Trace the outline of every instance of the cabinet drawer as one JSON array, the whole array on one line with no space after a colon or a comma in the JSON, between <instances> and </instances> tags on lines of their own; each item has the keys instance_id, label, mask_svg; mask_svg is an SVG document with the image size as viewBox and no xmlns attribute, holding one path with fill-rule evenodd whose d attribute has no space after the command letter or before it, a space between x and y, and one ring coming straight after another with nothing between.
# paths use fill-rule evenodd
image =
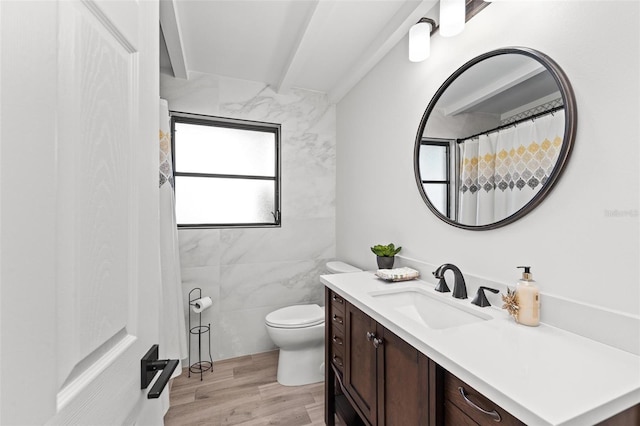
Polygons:
<instances>
[{"instance_id":1,"label":"cabinet drawer","mask_svg":"<svg viewBox=\"0 0 640 426\"><path fill-rule=\"evenodd\" d=\"M344 312L345 301L343 297L336 293L332 291L330 297L332 306L337 310Z\"/></svg>"},{"instance_id":2,"label":"cabinet drawer","mask_svg":"<svg viewBox=\"0 0 640 426\"><path fill-rule=\"evenodd\" d=\"M331 360L334 365L339 369L341 373L344 373L345 351L345 342L344 333L339 330L333 326L329 335L330 341L327 343L331 345Z\"/></svg>"},{"instance_id":3,"label":"cabinet drawer","mask_svg":"<svg viewBox=\"0 0 640 426\"><path fill-rule=\"evenodd\" d=\"M444 377L444 390L445 408L448 402L452 404L480 425L494 425L498 423L505 425L525 425L523 423L471 387L449 372L445 372ZM457 423L452 422L445 412L445 423L453 425ZM448 411L453 412L453 410Z\"/></svg>"},{"instance_id":4,"label":"cabinet drawer","mask_svg":"<svg viewBox=\"0 0 640 426\"><path fill-rule=\"evenodd\" d=\"M331 315L335 314L343 318L344 318L345 310L345 302L343 298L337 294L332 292L330 297L331 303Z\"/></svg>"},{"instance_id":5,"label":"cabinet drawer","mask_svg":"<svg viewBox=\"0 0 640 426\"><path fill-rule=\"evenodd\" d=\"M334 345L331 350L331 361L334 366L338 369L340 373L344 374L345 359L343 347L337 347Z\"/></svg>"},{"instance_id":6,"label":"cabinet drawer","mask_svg":"<svg viewBox=\"0 0 640 426\"><path fill-rule=\"evenodd\" d=\"M330 326L333 333L339 333L344 337L345 325L345 316L344 312L337 311L332 310L329 316Z\"/></svg>"},{"instance_id":7,"label":"cabinet drawer","mask_svg":"<svg viewBox=\"0 0 640 426\"><path fill-rule=\"evenodd\" d=\"M446 421L445 425L466 426L477 426L478 424L469 417L452 403L448 400L445 400L444 405L444 414Z\"/></svg>"},{"instance_id":8,"label":"cabinet drawer","mask_svg":"<svg viewBox=\"0 0 640 426\"><path fill-rule=\"evenodd\" d=\"M344 352L345 342L345 338L343 333L339 330L335 328L333 328L331 333L330 334L330 341L329 343L338 350L342 352Z\"/></svg>"},{"instance_id":9,"label":"cabinet drawer","mask_svg":"<svg viewBox=\"0 0 640 426\"><path fill-rule=\"evenodd\" d=\"M340 333L344 333L345 317L345 300L339 295L332 291L327 289L327 308L326 327L332 332L337 329Z\"/></svg>"}]
</instances>

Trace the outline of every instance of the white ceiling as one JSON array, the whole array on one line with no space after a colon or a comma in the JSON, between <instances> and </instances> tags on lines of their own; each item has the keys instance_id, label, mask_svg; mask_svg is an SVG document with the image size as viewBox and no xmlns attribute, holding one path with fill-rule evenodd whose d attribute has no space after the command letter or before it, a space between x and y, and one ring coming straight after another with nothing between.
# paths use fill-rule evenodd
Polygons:
<instances>
[{"instance_id":1,"label":"white ceiling","mask_svg":"<svg viewBox=\"0 0 640 426\"><path fill-rule=\"evenodd\" d=\"M337 102L393 47L406 36L408 29L422 17L432 14L438 0L187 0L162 0L160 4L160 16L162 32L160 66L181 78L188 78L188 71L194 71L263 82L269 85L277 92L285 92L294 87L327 93L331 102Z\"/></svg>"}]
</instances>

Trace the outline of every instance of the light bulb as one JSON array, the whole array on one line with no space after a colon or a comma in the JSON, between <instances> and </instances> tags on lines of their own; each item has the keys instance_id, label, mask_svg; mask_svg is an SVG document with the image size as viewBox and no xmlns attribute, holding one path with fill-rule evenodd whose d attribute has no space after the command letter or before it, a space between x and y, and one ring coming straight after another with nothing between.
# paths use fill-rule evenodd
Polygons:
<instances>
[{"instance_id":1,"label":"light bulb","mask_svg":"<svg viewBox=\"0 0 640 426\"><path fill-rule=\"evenodd\" d=\"M465 0L440 0L440 35L444 37L450 37L459 34L463 31L465 25L466 11Z\"/></svg>"},{"instance_id":2,"label":"light bulb","mask_svg":"<svg viewBox=\"0 0 640 426\"><path fill-rule=\"evenodd\" d=\"M430 54L430 41L431 25L427 22L419 22L410 28L409 35L409 60L412 62L420 62L428 58Z\"/></svg>"}]
</instances>

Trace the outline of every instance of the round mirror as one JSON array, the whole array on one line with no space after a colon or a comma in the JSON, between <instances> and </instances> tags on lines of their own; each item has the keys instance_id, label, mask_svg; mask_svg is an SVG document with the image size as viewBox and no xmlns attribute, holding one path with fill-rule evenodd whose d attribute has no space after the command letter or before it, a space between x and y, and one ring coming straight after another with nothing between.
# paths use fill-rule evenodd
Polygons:
<instances>
[{"instance_id":1,"label":"round mirror","mask_svg":"<svg viewBox=\"0 0 640 426\"><path fill-rule=\"evenodd\" d=\"M575 136L577 117L574 94L566 75L554 61L540 52L531 49L512 47L488 52L473 59L462 66L442 84L429 104L420 123L414 148L414 171L419 190L429 209L442 220L456 227L473 230L486 230L504 226L526 215L543 200L559 177L568 159Z\"/></svg>"}]
</instances>

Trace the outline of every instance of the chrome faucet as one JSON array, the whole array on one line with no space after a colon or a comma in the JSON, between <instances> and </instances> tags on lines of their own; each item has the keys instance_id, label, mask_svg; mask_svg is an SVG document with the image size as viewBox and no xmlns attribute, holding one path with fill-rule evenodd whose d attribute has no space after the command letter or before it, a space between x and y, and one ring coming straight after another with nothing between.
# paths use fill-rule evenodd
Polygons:
<instances>
[{"instance_id":1,"label":"chrome faucet","mask_svg":"<svg viewBox=\"0 0 640 426\"><path fill-rule=\"evenodd\" d=\"M440 280L438 285L436 287L436 291L442 292L446 292L450 291L447 285L444 277L444 273L448 270L452 270L454 274L454 287L452 297L460 299L466 299L467 297L466 284L463 276L459 268L452 264L442 264L437 270L433 272L434 277Z\"/></svg>"}]
</instances>

